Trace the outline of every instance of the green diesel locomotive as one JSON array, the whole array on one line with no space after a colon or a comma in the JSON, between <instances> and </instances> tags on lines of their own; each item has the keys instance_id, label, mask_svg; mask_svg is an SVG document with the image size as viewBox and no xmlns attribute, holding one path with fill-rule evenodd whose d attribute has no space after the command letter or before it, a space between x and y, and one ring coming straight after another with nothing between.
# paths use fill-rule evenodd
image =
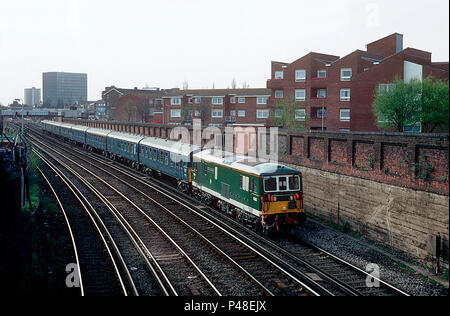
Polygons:
<instances>
[{"instance_id":1,"label":"green diesel locomotive","mask_svg":"<svg viewBox=\"0 0 450 316\"><path fill-rule=\"evenodd\" d=\"M302 223L307 219L303 209L303 200L302 175L299 171L279 164L266 162L245 156L207 150L193 154L192 175L192 190L197 199L220 208L225 212L235 217L240 221L252 226L265 233L277 232L290 229L294 226Z\"/></svg>"}]
</instances>

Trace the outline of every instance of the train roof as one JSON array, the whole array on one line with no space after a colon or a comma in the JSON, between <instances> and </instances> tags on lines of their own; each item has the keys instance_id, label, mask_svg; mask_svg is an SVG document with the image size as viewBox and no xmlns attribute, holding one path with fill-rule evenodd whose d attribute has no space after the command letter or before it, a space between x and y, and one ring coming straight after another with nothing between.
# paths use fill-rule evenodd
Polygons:
<instances>
[{"instance_id":1,"label":"train roof","mask_svg":"<svg viewBox=\"0 0 450 316\"><path fill-rule=\"evenodd\" d=\"M271 176L278 175L297 174L301 174L301 172L297 170L278 163L274 163L264 160L247 156L221 151L213 151L210 149L194 154L194 157L203 160L226 167L247 173L253 174L259 176Z\"/></svg>"},{"instance_id":2,"label":"train roof","mask_svg":"<svg viewBox=\"0 0 450 316\"><path fill-rule=\"evenodd\" d=\"M202 149L199 146L185 143L179 141L175 141L164 139L152 137L147 137L141 141L141 144L144 145L156 148L180 155L187 156L192 152L200 151Z\"/></svg>"},{"instance_id":3,"label":"train roof","mask_svg":"<svg viewBox=\"0 0 450 316\"><path fill-rule=\"evenodd\" d=\"M87 131L85 130L89 129L89 127L80 125L71 125L73 130L82 131Z\"/></svg>"},{"instance_id":4,"label":"train roof","mask_svg":"<svg viewBox=\"0 0 450 316\"><path fill-rule=\"evenodd\" d=\"M89 128L87 131L88 134L91 134L101 136L106 136L114 131L111 130L95 128Z\"/></svg>"},{"instance_id":5,"label":"train roof","mask_svg":"<svg viewBox=\"0 0 450 316\"><path fill-rule=\"evenodd\" d=\"M109 137L126 141L136 143L136 144L144 138L146 138L144 136L140 135L126 133L114 131L110 133L109 132L108 137Z\"/></svg>"}]
</instances>

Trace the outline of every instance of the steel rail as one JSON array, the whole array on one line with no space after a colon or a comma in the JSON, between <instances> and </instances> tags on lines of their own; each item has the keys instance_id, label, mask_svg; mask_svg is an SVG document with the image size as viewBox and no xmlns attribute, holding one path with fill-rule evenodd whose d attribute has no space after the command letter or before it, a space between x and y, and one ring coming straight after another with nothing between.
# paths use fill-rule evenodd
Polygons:
<instances>
[{"instance_id":1,"label":"steel rail","mask_svg":"<svg viewBox=\"0 0 450 316\"><path fill-rule=\"evenodd\" d=\"M138 292L123 258L116 244L109 231L88 200L64 174L52 163L38 152L33 149L33 152L50 168L55 172L66 185L67 187L77 199L80 203L88 216L99 235L112 262L121 286L124 296L128 296L127 291L117 264L112 253L109 243L110 243L119 259L122 267L124 270L127 278L131 285L133 295L139 296ZM109 240L108 244L99 226L89 210L89 209L94 210L93 212L103 229ZM43 172L39 169L41 173Z\"/></svg>"},{"instance_id":2,"label":"steel rail","mask_svg":"<svg viewBox=\"0 0 450 316\"><path fill-rule=\"evenodd\" d=\"M152 223L162 235L164 235L169 241L178 251L194 268L199 274L208 284L218 296L222 295L220 292L203 272L187 254L162 228L137 205L121 192L102 179L86 168L82 166L73 160L56 151L49 146L44 144L52 150L80 168L84 170L91 175L108 187L120 196L130 204ZM147 253L157 262L151 253L141 240L143 246L145 247ZM178 295L175 290L172 284L169 282L172 291L174 295ZM131 225L122 217L122 218L127 224L128 227L132 229ZM139 235L133 230L137 237ZM139 241L141 239L138 237ZM163 270L158 266L162 271ZM167 281L169 281L167 277Z\"/></svg>"}]
</instances>

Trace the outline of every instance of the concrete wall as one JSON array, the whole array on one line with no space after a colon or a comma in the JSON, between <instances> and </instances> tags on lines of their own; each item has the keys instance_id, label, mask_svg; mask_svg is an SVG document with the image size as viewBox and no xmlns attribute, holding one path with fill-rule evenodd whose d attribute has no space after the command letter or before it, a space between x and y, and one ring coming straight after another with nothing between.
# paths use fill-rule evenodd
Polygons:
<instances>
[{"instance_id":1,"label":"concrete wall","mask_svg":"<svg viewBox=\"0 0 450 316\"><path fill-rule=\"evenodd\" d=\"M416 258L421 262L430 266L434 264L431 242L438 232L443 240L442 246L443 260L448 268L449 232L449 200L447 196L400 187L373 181L290 164L288 166L298 169L303 173L304 184L305 206L308 212L314 215L337 224L343 225L347 222L352 230L387 247Z\"/></svg>"}]
</instances>

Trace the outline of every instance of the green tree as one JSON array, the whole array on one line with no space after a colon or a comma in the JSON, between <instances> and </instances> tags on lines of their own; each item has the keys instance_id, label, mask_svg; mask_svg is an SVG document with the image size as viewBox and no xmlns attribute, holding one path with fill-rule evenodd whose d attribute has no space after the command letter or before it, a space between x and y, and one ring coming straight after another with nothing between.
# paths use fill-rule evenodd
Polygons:
<instances>
[{"instance_id":1,"label":"green tree","mask_svg":"<svg viewBox=\"0 0 450 316\"><path fill-rule=\"evenodd\" d=\"M270 121L274 126L278 126L283 128L292 130L295 129L305 129L305 125L308 119L306 112L305 103L302 101L297 101L294 94L291 94L282 99L277 99L274 104L274 106L271 110L270 115Z\"/></svg>"},{"instance_id":2,"label":"green tree","mask_svg":"<svg viewBox=\"0 0 450 316\"><path fill-rule=\"evenodd\" d=\"M434 132L439 127L440 131L448 130L449 124L449 83L441 80L437 80L430 76L423 81L422 88L421 120L424 132Z\"/></svg>"},{"instance_id":3,"label":"green tree","mask_svg":"<svg viewBox=\"0 0 450 316\"><path fill-rule=\"evenodd\" d=\"M421 98L422 84L420 80L414 79L407 83L397 77L392 84L386 85L379 85L376 90L375 99L373 103L373 111L377 121L377 126L383 129L394 128L399 132L403 132L404 127L417 125L421 118Z\"/></svg>"}]
</instances>

